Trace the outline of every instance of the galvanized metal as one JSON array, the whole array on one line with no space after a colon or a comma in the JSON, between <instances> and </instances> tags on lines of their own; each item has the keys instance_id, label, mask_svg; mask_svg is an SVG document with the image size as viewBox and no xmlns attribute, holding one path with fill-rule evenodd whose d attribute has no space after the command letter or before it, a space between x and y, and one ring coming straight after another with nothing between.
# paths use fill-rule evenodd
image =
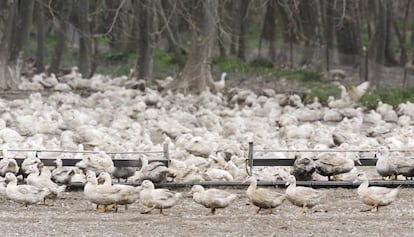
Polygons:
<instances>
[{"instance_id":1,"label":"galvanized metal","mask_svg":"<svg viewBox=\"0 0 414 237\"><path fill-rule=\"evenodd\" d=\"M169 188L173 189L182 188L189 188L196 184L201 185L205 187L216 187L239 188L247 188L248 184L241 181L203 181L205 182L187 183L176 183L172 182L162 183L156 183L155 186L159 188ZM297 184L299 186L303 186L315 188L356 188L360 185L351 181L298 181ZM394 188L399 186L404 187L414 187L414 180L399 180L395 181L377 180L370 180L370 186L378 186ZM258 181L258 186L262 186L280 188L286 188L286 181ZM70 186L71 190L78 190L83 189L84 185L83 183L72 183ZM128 185L135 186L139 186L141 183L122 183Z\"/></svg>"}]
</instances>

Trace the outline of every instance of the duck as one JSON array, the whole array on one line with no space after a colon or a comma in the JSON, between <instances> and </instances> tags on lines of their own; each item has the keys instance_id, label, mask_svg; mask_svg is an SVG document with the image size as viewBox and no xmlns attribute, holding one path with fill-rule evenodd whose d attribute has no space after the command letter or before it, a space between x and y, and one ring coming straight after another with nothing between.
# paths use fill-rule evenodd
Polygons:
<instances>
[{"instance_id":1,"label":"duck","mask_svg":"<svg viewBox=\"0 0 414 237\"><path fill-rule=\"evenodd\" d=\"M312 180L312 177L316 169L316 166L314 161L313 158L306 157L300 158L302 157L299 157L295 159L293 166L293 168L290 173L295 176L297 180L303 181L307 181Z\"/></svg>"},{"instance_id":2,"label":"duck","mask_svg":"<svg viewBox=\"0 0 414 237\"><path fill-rule=\"evenodd\" d=\"M16 175L19 171L19 167L15 159L13 158L8 157L4 155L3 155L3 159L0 160L0 176L4 177L6 173L10 172L15 174ZM4 152L3 150L3 154L6 154Z\"/></svg>"},{"instance_id":3,"label":"duck","mask_svg":"<svg viewBox=\"0 0 414 237\"><path fill-rule=\"evenodd\" d=\"M142 166L139 172L139 176L140 176L139 180L142 182L144 180L149 180L154 183L159 183L169 181L169 178L172 178L174 175L164 163L160 162L153 162L149 163L149 159L145 156L141 157Z\"/></svg>"},{"instance_id":4,"label":"duck","mask_svg":"<svg viewBox=\"0 0 414 237\"><path fill-rule=\"evenodd\" d=\"M32 185L26 184L18 185L16 176L12 173L7 173L5 176L5 180L7 184L6 189L6 197L16 202L21 204L21 207L26 207L30 204L36 204L44 200L44 199L50 192L45 188L40 188Z\"/></svg>"},{"instance_id":5,"label":"duck","mask_svg":"<svg viewBox=\"0 0 414 237\"><path fill-rule=\"evenodd\" d=\"M153 182L149 180L144 180L139 187L141 191L140 194L140 200L148 209L140 213L145 214L150 213L154 209L159 209L159 213L163 216L163 210L169 208L173 207L182 196L182 193L175 193L167 189L155 189Z\"/></svg>"},{"instance_id":6,"label":"duck","mask_svg":"<svg viewBox=\"0 0 414 237\"><path fill-rule=\"evenodd\" d=\"M289 175L288 179L286 183L287 188L285 192L286 198L294 205L301 207L301 212L303 213L305 212L307 208L311 208L320 203L322 198L325 194L321 191L308 187L297 186L296 183L296 179L294 175Z\"/></svg>"},{"instance_id":7,"label":"duck","mask_svg":"<svg viewBox=\"0 0 414 237\"><path fill-rule=\"evenodd\" d=\"M275 191L269 190L271 189L259 188L257 186L257 180L255 177L251 176L245 180L245 183L249 183L249 185L246 191L247 196L251 203L252 203L258 208L256 212L257 215L261 210L262 209L267 209L268 211L268 215L272 213L274 208L275 208L282 204L286 199L286 195L283 194Z\"/></svg>"},{"instance_id":8,"label":"duck","mask_svg":"<svg viewBox=\"0 0 414 237\"><path fill-rule=\"evenodd\" d=\"M58 197L60 197L62 193L66 190L66 185L62 185L60 186L52 181L50 177L47 173L40 173L37 165L33 163L33 165L28 166L26 172L28 175L26 179L26 183L37 187L46 189L50 192L49 193L46 197L45 195L44 203L46 203L46 199L49 199L54 200Z\"/></svg>"},{"instance_id":9,"label":"duck","mask_svg":"<svg viewBox=\"0 0 414 237\"><path fill-rule=\"evenodd\" d=\"M378 213L380 207L389 205L396 200L400 191L400 187L394 188L379 187L373 186L369 187L369 182L367 177L365 173L362 172L358 174L357 179L355 179L354 183L361 182L357 190L358 198L365 204L369 206L368 208L362 211L370 211L375 208Z\"/></svg>"},{"instance_id":10,"label":"duck","mask_svg":"<svg viewBox=\"0 0 414 237\"><path fill-rule=\"evenodd\" d=\"M90 170L86 172L86 183L84 186L84 198L92 203L96 204L96 210L100 212L104 212L108 211L108 206L111 205L117 210L117 204L119 188L115 188L101 185L98 184L98 180L94 171ZM103 205L103 208L100 208L100 205Z\"/></svg>"},{"instance_id":11,"label":"duck","mask_svg":"<svg viewBox=\"0 0 414 237\"><path fill-rule=\"evenodd\" d=\"M101 172L98 178L98 182L103 181L102 185L106 187L110 187L112 186L118 188L119 188L118 199L117 197L116 204L119 205L123 205L125 206L125 210L128 210L128 205L133 203L137 201L139 198L139 188L128 185L121 184L117 184L113 185L112 183L112 179L110 174L106 172Z\"/></svg>"},{"instance_id":12,"label":"duck","mask_svg":"<svg viewBox=\"0 0 414 237\"><path fill-rule=\"evenodd\" d=\"M234 179L230 172L224 169L216 168L208 168L202 173L202 177L207 181L233 181Z\"/></svg>"},{"instance_id":13,"label":"duck","mask_svg":"<svg viewBox=\"0 0 414 237\"><path fill-rule=\"evenodd\" d=\"M21 167L20 171L23 175L27 175L26 173L27 167L33 164L40 164L41 162L41 160L37 157L32 155L28 155L23 161L21 165Z\"/></svg>"},{"instance_id":14,"label":"duck","mask_svg":"<svg viewBox=\"0 0 414 237\"><path fill-rule=\"evenodd\" d=\"M87 170L91 170L95 172L95 174L99 174L101 172L105 171L111 173L112 173L114 169L114 165L112 159L112 158L103 151L96 150L97 153L89 154L86 155L82 157L82 160L76 163L76 167L82 169L85 174Z\"/></svg>"},{"instance_id":15,"label":"duck","mask_svg":"<svg viewBox=\"0 0 414 237\"><path fill-rule=\"evenodd\" d=\"M216 209L221 208L225 208L229 206L237 197L237 195L235 194L230 193L226 191L213 188L212 188L205 190L203 186L199 185L193 185L191 192L193 195L193 200L197 203L202 205L207 208L210 208L210 215L215 215L215 213Z\"/></svg>"},{"instance_id":16,"label":"duck","mask_svg":"<svg viewBox=\"0 0 414 237\"><path fill-rule=\"evenodd\" d=\"M411 176L411 180L414 175L414 160L406 157L393 157L389 155L389 151L387 147L383 146L378 149L378 151L374 154L377 159L376 168L377 173L384 178L384 177L388 177L390 179L395 179L396 181L398 175L402 175L406 177L406 179Z\"/></svg>"},{"instance_id":17,"label":"duck","mask_svg":"<svg viewBox=\"0 0 414 237\"><path fill-rule=\"evenodd\" d=\"M58 184L63 185L68 185L71 183L72 179L72 178L76 173L75 168L73 167L69 167L65 166L64 168L63 164L62 159L59 157L55 159L54 162L56 164L56 168L51 171L51 177L52 181Z\"/></svg>"},{"instance_id":18,"label":"duck","mask_svg":"<svg viewBox=\"0 0 414 237\"><path fill-rule=\"evenodd\" d=\"M350 152L346 152L331 153L333 152L323 153L319 154L315 163L316 167L316 171L323 176L327 176L329 181L333 179L336 180L335 175L346 173L352 170L355 166L355 162L361 165L361 163L359 159L359 155ZM338 147L342 150L347 150L349 146L347 143L343 143Z\"/></svg>"},{"instance_id":19,"label":"duck","mask_svg":"<svg viewBox=\"0 0 414 237\"><path fill-rule=\"evenodd\" d=\"M127 180L127 179L135 174L136 168L134 167L115 167L113 171L112 172L112 176L118 180L119 183L123 178L126 182ZM122 159L121 155L119 154L115 154L114 159Z\"/></svg>"}]
</instances>

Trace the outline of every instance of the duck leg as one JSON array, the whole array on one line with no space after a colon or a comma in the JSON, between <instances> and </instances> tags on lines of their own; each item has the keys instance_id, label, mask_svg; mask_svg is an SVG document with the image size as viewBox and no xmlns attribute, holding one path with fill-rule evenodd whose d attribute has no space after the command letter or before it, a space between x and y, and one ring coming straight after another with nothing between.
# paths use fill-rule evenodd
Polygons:
<instances>
[{"instance_id":1,"label":"duck leg","mask_svg":"<svg viewBox=\"0 0 414 237\"><path fill-rule=\"evenodd\" d=\"M113 201L112 206L115 210L116 213L118 210L118 206L116 202L114 202Z\"/></svg>"},{"instance_id":2,"label":"duck leg","mask_svg":"<svg viewBox=\"0 0 414 237\"><path fill-rule=\"evenodd\" d=\"M273 210L272 208L268 208L268 214L272 214Z\"/></svg>"},{"instance_id":3,"label":"duck leg","mask_svg":"<svg viewBox=\"0 0 414 237\"><path fill-rule=\"evenodd\" d=\"M306 212L307 207L306 204L304 204L301 209L301 212L302 214Z\"/></svg>"},{"instance_id":4,"label":"duck leg","mask_svg":"<svg viewBox=\"0 0 414 237\"><path fill-rule=\"evenodd\" d=\"M161 215L166 215L163 213L163 209L161 207L159 213Z\"/></svg>"},{"instance_id":5,"label":"duck leg","mask_svg":"<svg viewBox=\"0 0 414 237\"><path fill-rule=\"evenodd\" d=\"M146 214L150 213L154 208L155 210L155 206L154 206L140 213L142 214Z\"/></svg>"},{"instance_id":6,"label":"duck leg","mask_svg":"<svg viewBox=\"0 0 414 237\"><path fill-rule=\"evenodd\" d=\"M376 208L375 204L374 206L370 206L366 209L361 210L361 212L366 212L370 211L374 208Z\"/></svg>"},{"instance_id":7,"label":"duck leg","mask_svg":"<svg viewBox=\"0 0 414 237\"><path fill-rule=\"evenodd\" d=\"M128 204L125 204L125 210L128 210Z\"/></svg>"},{"instance_id":8,"label":"duck leg","mask_svg":"<svg viewBox=\"0 0 414 237\"><path fill-rule=\"evenodd\" d=\"M99 208L99 204L96 204L96 210L100 209Z\"/></svg>"},{"instance_id":9,"label":"duck leg","mask_svg":"<svg viewBox=\"0 0 414 237\"><path fill-rule=\"evenodd\" d=\"M100 212L106 212L108 209L108 205L104 205L104 207L102 208L97 209L99 213Z\"/></svg>"},{"instance_id":10,"label":"duck leg","mask_svg":"<svg viewBox=\"0 0 414 237\"><path fill-rule=\"evenodd\" d=\"M215 211L216 209L215 208L211 208L210 213L208 214L213 215L215 215Z\"/></svg>"},{"instance_id":11,"label":"duck leg","mask_svg":"<svg viewBox=\"0 0 414 237\"><path fill-rule=\"evenodd\" d=\"M262 208L260 206L256 212L256 214L260 214L259 213Z\"/></svg>"}]
</instances>

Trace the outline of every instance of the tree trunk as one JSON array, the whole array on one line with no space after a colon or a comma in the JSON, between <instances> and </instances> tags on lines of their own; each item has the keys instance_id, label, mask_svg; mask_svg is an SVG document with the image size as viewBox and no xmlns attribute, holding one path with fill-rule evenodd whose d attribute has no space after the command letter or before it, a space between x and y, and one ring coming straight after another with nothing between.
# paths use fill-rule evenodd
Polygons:
<instances>
[{"instance_id":1,"label":"tree trunk","mask_svg":"<svg viewBox=\"0 0 414 237\"><path fill-rule=\"evenodd\" d=\"M185 64L185 59L183 53L185 51L181 44L181 38L179 34L178 24L177 17L177 11L173 10L177 8L177 0L161 0L161 7L158 7L161 15L161 18L164 22L167 28L167 38L172 51L174 54L178 65L181 70ZM156 3L160 3L157 0Z\"/></svg>"},{"instance_id":2,"label":"tree trunk","mask_svg":"<svg viewBox=\"0 0 414 237\"><path fill-rule=\"evenodd\" d=\"M105 0L105 4L108 11L107 12L104 27L106 28L104 32L108 32L109 45L111 49L124 50L127 45L127 37L125 32L127 32L125 25L125 12L122 6L121 7L122 0Z\"/></svg>"},{"instance_id":3,"label":"tree trunk","mask_svg":"<svg viewBox=\"0 0 414 237\"><path fill-rule=\"evenodd\" d=\"M246 61L247 57L246 52L246 45L248 25L249 13L249 8L250 0L239 0L241 1L240 6L239 25L238 46L238 52L237 56L244 61Z\"/></svg>"},{"instance_id":4,"label":"tree trunk","mask_svg":"<svg viewBox=\"0 0 414 237\"><path fill-rule=\"evenodd\" d=\"M220 56L221 58L225 58L227 54L227 51L225 46L225 42L222 31L223 32L225 31L224 26L225 24L227 11L226 7L226 3L225 1L217 3L220 5L218 6L219 16L217 26L217 37L218 45Z\"/></svg>"},{"instance_id":5,"label":"tree trunk","mask_svg":"<svg viewBox=\"0 0 414 237\"><path fill-rule=\"evenodd\" d=\"M333 57L332 55L332 51L334 47L335 34L335 16L336 16L333 2L329 0L323 0L322 3L324 15L323 13L324 24L325 28L324 27L325 43L326 47L325 47L326 69L326 71L329 71L332 63L331 62Z\"/></svg>"},{"instance_id":6,"label":"tree trunk","mask_svg":"<svg viewBox=\"0 0 414 237\"><path fill-rule=\"evenodd\" d=\"M92 50L91 29L89 19L89 0L84 1L80 0L77 0L78 14L79 19L79 24L78 26L80 35L79 38L79 50L78 65L79 71L82 75L83 78L90 78L93 72L92 67Z\"/></svg>"},{"instance_id":7,"label":"tree trunk","mask_svg":"<svg viewBox=\"0 0 414 237\"><path fill-rule=\"evenodd\" d=\"M336 18L339 19L335 22L336 28L336 36L337 46L339 54L339 62L344 65L351 66L357 66L359 63L360 65L359 58L361 54L362 44L360 32L360 25L356 9L356 2L352 1L340 0L337 4L336 12L337 12ZM344 13L346 15L340 15Z\"/></svg>"},{"instance_id":8,"label":"tree trunk","mask_svg":"<svg viewBox=\"0 0 414 237\"><path fill-rule=\"evenodd\" d=\"M307 0L305 1L300 1L299 4L300 17L302 29L303 34L305 38L304 39L305 45L300 63L301 66L305 65L309 65L313 63L314 59L313 60L316 49L316 42L318 42L317 27L318 22L317 15L317 0Z\"/></svg>"},{"instance_id":9,"label":"tree trunk","mask_svg":"<svg viewBox=\"0 0 414 237\"><path fill-rule=\"evenodd\" d=\"M398 64L394 50L395 45L394 42L395 28L392 20L394 15L395 15L394 10L393 1L387 1L386 4L386 14L387 16L386 21L386 25L385 54L385 64L389 66L394 66L398 65Z\"/></svg>"},{"instance_id":10,"label":"tree trunk","mask_svg":"<svg viewBox=\"0 0 414 237\"><path fill-rule=\"evenodd\" d=\"M36 60L36 73L40 73L44 71L44 66L45 40L45 31L44 27L45 23L44 16L44 9L43 2L40 0L37 2L35 4L37 32L37 39Z\"/></svg>"},{"instance_id":11,"label":"tree trunk","mask_svg":"<svg viewBox=\"0 0 414 237\"><path fill-rule=\"evenodd\" d=\"M0 88L5 89L12 88L16 88L20 82L21 69L23 62L23 55L24 49L28 44L29 37L35 1L33 0L15 0L11 5L7 20L7 24L0 46Z\"/></svg>"},{"instance_id":12,"label":"tree trunk","mask_svg":"<svg viewBox=\"0 0 414 237\"><path fill-rule=\"evenodd\" d=\"M239 0L231 0L230 2L231 6L230 10L231 14L231 26L230 33L231 37L230 44L230 55L237 55L238 41L237 42L238 37L240 28L239 25L240 5L241 1Z\"/></svg>"},{"instance_id":13,"label":"tree trunk","mask_svg":"<svg viewBox=\"0 0 414 237\"><path fill-rule=\"evenodd\" d=\"M210 87L211 92L216 92L213 82L211 71L212 58L211 58L213 42L214 42L216 29L215 19L217 12L217 0L194 0L190 2L191 8L190 24L191 28L191 45L188 59L183 69L179 74L177 80L170 84L167 89L177 90L176 89L182 90L186 93L191 93L198 94Z\"/></svg>"},{"instance_id":14,"label":"tree trunk","mask_svg":"<svg viewBox=\"0 0 414 237\"><path fill-rule=\"evenodd\" d=\"M386 0L384 1L373 2L374 6L374 11L376 14L377 22L376 20L375 30L370 47L368 53L371 60L370 67L370 79L374 84L378 86L381 79L382 70L385 60L385 48L386 44L387 24L387 17L386 8L387 4L385 2Z\"/></svg>"},{"instance_id":15,"label":"tree trunk","mask_svg":"<svg viewBox=\"0 0 414 237\"><path fill-rule=\"evenodd\" d=\"M136 70L137 80L144 79L148 83L150 78L152 77L153 59L152 55L153 49L152 40L151 35L153 31L153 1L149 0L139 0L136 5L136 15L139 21L138 24L140 31L138 37L138 56L136 66Z\"/></svg>"},{"instance_id":16,"label":"tree trunk","mask_svg":"<svg viewBox=\"0 0 414 237\"><path fill-rule=\"evenodd\" d=\"M287 66L293 68L294 64L293 55L293 44L298 43L298 39L296 34L298 31L298 23L296 17L295 17L297 13L297 9L293 2L288 0L277 0L277 7L278 13L280 17L282 35L284 46L281 46L280 53L278 57L278 62L282 67ZM289 59L289 65L287 62Z\"/></svg>"},{"instance_id":17,"label":"tree trunk","mask_svg":"<svg viewBox=\"0 0 414 237\"><path fill-rule=\"evenodd\" d=\"M57 4L56 8L58 25L56 32L56 42L54 50L52 57L51 64L48 73L58 74L61 62L62 56L64 52L65 48L66 37L67 25L72 8L72 0L68 1L64 0L59 0L55 2Z\"/></svg>"},{"instance_id":18,"label":"tree trunk","mask_svg":"<svg viewBox=\"0 0 414 237\"><path fill-rule=\"evenodd\" d=\"M273 0L268 0L267 5L262 31L260 36L259 45L259 58L261 53L260 47L261 48L262 41L267 42L269 45L268 55L271 61L275 63L276 57L276 7L277 1Z\"/></svg>"}]
</instances>

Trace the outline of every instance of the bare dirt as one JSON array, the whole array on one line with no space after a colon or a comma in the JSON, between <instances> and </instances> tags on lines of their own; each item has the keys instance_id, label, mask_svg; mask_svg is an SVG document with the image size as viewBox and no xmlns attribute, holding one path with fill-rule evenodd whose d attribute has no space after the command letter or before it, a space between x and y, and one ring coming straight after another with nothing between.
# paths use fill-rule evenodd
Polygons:
<instances>
[{"instance_id":1,"label":"bare dirt","mask_svg":"<svg viewBox=\"0 0 414 237\"><path fill-rule=\"evenodd\" d=\"M83 191L74 191L65 193L63 199L57 200L54 206L49 206L37 204L26 208L3 198L0 203L0 222L2 236L412 236L414 216L413 189L403 189L398 199L391 205L383 208L378 212L360 212L366 207L357 199L356 189L323 189L326 193L326 197L321 204L303 214L298 207L294 206L287 201L273 211L270 215L263 213L255 214L256 208L250 204L245 194L245 189L225 189L240 196L229 208L217 210L215 216L207 215L209 210L194 202L188 193L189 189L181 189L176 191L183 192L185 197L173 208L165 210L165 216L159 215L157 210L150 214L140 214L145 208L139 203L132 204L128 210L120 209L117 213L113 212L100 213L96 211L94 205L83 199ZM277 191L284 192L284 188Z\"/></svg>"}]
</instances>

